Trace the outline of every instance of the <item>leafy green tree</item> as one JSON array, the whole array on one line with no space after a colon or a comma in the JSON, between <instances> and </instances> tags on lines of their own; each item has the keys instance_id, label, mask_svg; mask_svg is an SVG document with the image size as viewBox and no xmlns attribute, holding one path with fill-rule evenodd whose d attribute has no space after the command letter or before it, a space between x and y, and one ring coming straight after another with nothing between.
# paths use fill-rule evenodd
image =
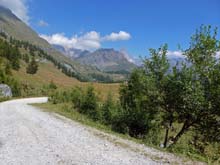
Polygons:
<instances>
[{"instance_id":1,"label":"leafy green tree","mask_svg":"<svg viewBox=\"0 0 220 165\"><path fill-rule=\"evenodd\" d=\"M127 123L127 115L126 110L123 109L120 103L117 103L115 106L115 110L113 114L112 115L112 121L111 125L112 129L113 130L120 133L127 134L129 133L129 129Z\"/></svg>"},{"instance_id":2,"label":"leafy green tree","mask_svg":"<svg viewBox=\"0 0 220 165\"><path fill-rule=\"evenodd\" d=\"M220 108L220 100L219 102L220 94L220 70L219 61L216 57L216 52L219 51L220 43L217 39L217 28L213 31L210 26L201 26L199 30L196 31L195 35L192 36L190 44L190 48L184 52L188 60L192 64L189 68L182 71L181 79L183 86L181 93L182 97L181 102L177 108L178 117L178 121L183 124L182 128L173 139L174 145L182 135L191 128L195 129L200 135L204 136L205 134L210 138L203 139L207 141L212 139L212 141L215 139L220 141L219 134L208 134L206 133L214 132L214 130L219 123L220 113L219 106Z\"/></svg>"},{"instance_id":3,"label":"leafy green tree","mask_svg":"<svg viewBox=\"0 0 220 165\"><path fill-rule=\"evenodd\" d=\"M38 70L38 64L33 56L32 59L30 63L28 65L26 69L26 72L29 74L36 74Z\"/></svg>"},{"instance_id":4,"label":"leafy green tree","mask_svg":"<svg viewBox=\"0 0 220 165\"><path fill-rule=\"evenodd\" d=\"M18 47L15 47L9 44L7 41L0 39L0 56L5 58L9 60L7 61L9 61L12 68L16 70L18 70L20 67L20 59L21 55L19 50Z\"/></svg>"},{"instance_id":5,"label":"leafy green tree","mask_svg":"<svg viewBox=\"0 0 220 165\"><path fill-rule=\"evenodd\" d=\"M6 84L10 86L12 90L13 96L20 96L21 94L20 85L9 73L8 75L9 70L8 70L10 66L7 66L8 61L5 59L1 57L0 58L0 83Z\"/></svg>"},{"instance_id":6,"label":"leafy green tree","mask_svg":"<svg viewBox=\"0 0 220 165\"><path fill-rule=\"evenodd\" d=\"M169 46L165 45L158 49L158 50L154 49L150 49L150 58L145 59L144 64L144 68L146 75L144 76L152 77L154 83L157 89L159 94L158 96L157 105L155 105L160 111L157 112L162 115L162 121L161 121L165 129L164 145L166 148L168 140L169 132L169 131L172 127L174 121L175 123L175 108L176 98L172 96L174 96L177 92L178 94L178 89L174 80L176 76L177 71L176 67L170 70L170 65L166 55L168 47ZM149 94L148 97L152 97Z\"/></svg>"},{"instance_id":7,"label":"leafy green tree","mask_svg":"<svg viewBox=\"0 0 220 165\"><path fill-rule=\"evenodd\" d=\"M183 63L181 69L173 68L171 73L167 74L165 83L163 88L160 87L161 93L164 93L163 96L162 106L161 107L163 111L163 122L169 121L169 124L167 128L164 143L164 145L166 148L168 139L169 129L174 121L176 121L182 125L181 129L172 137L170 137L171 141L170 140L171 145L176 144L183 134L185 134L188 130L192 129L198 133L203 137L205 132L210 132L211 128L217 125L219 117L219 112L220 102L215 98L219 98L220 94L219 85L220 81L219 76L220 76L219 69L219 63L216 58L216 53L219 49L219 42L216 38L217 33L216 29L212 34L211 27L202 26L191 39L190 46L184 53L189 64ZM204 131L206 127L207 131Z\"/></svg>"},{"instance_id":8,"label":"leafy green tree","mask_svg":"<svg viewBox=\"0 0 220 165\"><path fill-rule=\"evenodd\" d=\"M220 105L220 65L219 61L216 57L216 52L219 51L220 43L217 39L217 30L212 31L211 26L202 26L191 39L190 46L191 47L184 52L186 59L182 63L180 68L178 64L171 69L166 55L167 53L167 47L166 45L156 50L154 49L150 49L150 58L144 60L144 66L132 73L130 78L125 86L121 88L120 95L120 99L126 120L125 122L131 136L137 136L146 134L153 128L150 121L155 121L165 128L164 147L168 147L168 141L170 145L178 143L177 142L188 130L192 130L202 137L204 141L220 141L219 132L213 133L215 128L220 125L220 113L219 109ZM182 125L180 130L173 136L168 135L175 122L177 122Z\"/></svg>"},{"instance_id":9,"label":"leafy green tree","mask_svg":"<svg viewBox=\"0 0 220 165\"><path fill-rule=\"evenodd\" d=\"M72 90L71 94L71 98L74 108L78 110L79 111L80 111L82 104L84 96L84 90L83 92L82 88L78 87L76 87Z\"/></svg>"},{"instance_id":10,"label":"leafy green tree","mask_svg":"<svg viewBox=\"0 0 220 165\"><path fill-rule=\"evenodd\" d=\"M116 108L116 107L113 100L112 95L113 94L109 93L107 98L103 105L102 106L102 116L104 124L111 124L113 119L114 112Z\"/></svg>"},{"instance_id":11,"label":"leafy green tree","mask_svg":"<svg viewBox=\"0 0 220 165\"><path fill-rule=\"evenodd\" d=\"M93 119L94 120L98 120L100 118L100 114L98 108L98 99L94 91L94 88L92 87L88 87L88 88L84 97L83 100L81 107L81 109L79 109L79 112L87 115Z\"/></svg>"},{"instance_id":12,"label":"leafy green tree","mask_svg":"<svg viewBox=\"0 0 220 165\"><path fill-rule=\"evenodd\" d=\"M158 92L152 77L150 76L146 76L145 70L141 69L137 69L132 73L130 78L128 81L125 85L121 87L120 92L120 101L123 109L123 113L124 117L122 117L128 129L130 135L136 137L144 136L151 128L153 126L153 122L152 122L154 119L158 109L155 105L157 105L158 96Z\"/></svg>"},{"instance_id":13,"label":"leafy green tree","mask_svg":"<svg viewBox=\"0 0 220 165\"><path fill-rule=\"evenodd\" d=\"M152 77L154 80L155 78L155 85L156 83L157 88L162 88L163 86L164 79L166 79L166 76L169 70L170 65L169 64L166 54L167 54L167 51L168 47L166 43L165 45L161 46L158 50L154 49L150 49L150 58L146 58L143 62L144 62L144 68L146 75Z\"/></svg>"}]
</instances>

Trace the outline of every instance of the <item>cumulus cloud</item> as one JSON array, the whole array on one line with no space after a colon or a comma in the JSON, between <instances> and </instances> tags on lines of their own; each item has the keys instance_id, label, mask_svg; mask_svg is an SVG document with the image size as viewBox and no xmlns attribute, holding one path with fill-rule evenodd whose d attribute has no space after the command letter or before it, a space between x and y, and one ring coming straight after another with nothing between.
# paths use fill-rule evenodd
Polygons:
<instances>
[{"instance_id":1,"label":"cumulus cloud","mask_svg":"<svg viewBox=\"0 0 220 165\"><path fill-rule=\"evenodd\" d=\"M119 33L112 32L112 33L104 37L103 40L110 41L126 40L129 40L131 37L132 36L128 33L124 31L120 31Z\"/></svg>"},{"instance_id":2,"label":"cumulus cloud","mask_svg":"<svg viewBox=\"0 0 220 165\"><path fill-rule=\"evenodd\" d=\"M46 27L50 25L45 21L44 20L40 20L38 23L38 26L42 27Z\"/></svg>"},{"instance_id":3,"label":"cumulus cloud","mask_svg":"<svg viewBox=\"0 0 220 165\"><path fill-rule=\"evenodd\" d=\"M126 32L112 33L103 37L98 32L94 31L90 31L79 36L78 35L74 35L74 36L70 38L66 37L64 33L58 33L51 35L44 35L42 34L39 36L46 40L51 44L61 45L62 46L67 50L73 48L75 48L85 50L91 50L100 48L102 42L111 41L126 40L126 35L129 34L129 38L131 37L129 33ZM112 39L108 38L112 35ZM117 36L114 35L117 34ZM128 40L128 37L127 38Z\"/></svg>"},{"instance_id":4,"label":"cumulus cloud","mask_svg":"<svg viewBox=\"0 0 220 165\"><path fill-rule=\"evenodd\" d=\"M4 7L8 8L19 18L27 24L29 24L29 21L30 17L28 15L28 11L27 0L0 0L0 5L4 6Z\"/></svg>"},{"instance_id":5,"label":"cumulus cloud","mask_svg":"<svg viewBox=\"0 0 220 165\"><path fill-rule=\"evenodd\" d=\"M100 41L100 37L99 33L95 32L96 31L93 31L86 33L80 36L78 36L76 35L71 38L66 37L64 33L60 33L54 34L50 36L46 35L41 35L39 36L46 40L51 44L54 44L63 46L65 49L69 49L74 48L86 50L96 49L101 47Z\"/></svg>"},{"instance_id":6,"label":"cumulus cloud","mask_svg":"<svg viewBox=\"0 0 220 165\"><path fill-rule=\"evenodd\" d=\"M172 51L168 50L167 52L167 56L171 58L185 58L185 55L184 57L183 52L179 51Z\"/></svg>"}]
</instances>

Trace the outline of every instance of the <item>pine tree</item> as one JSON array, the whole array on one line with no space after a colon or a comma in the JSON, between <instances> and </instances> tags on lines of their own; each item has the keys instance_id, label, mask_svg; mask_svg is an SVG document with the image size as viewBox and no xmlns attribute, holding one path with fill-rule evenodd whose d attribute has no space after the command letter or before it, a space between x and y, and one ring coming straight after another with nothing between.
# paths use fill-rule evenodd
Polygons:
<instances>
[{"instance_id":1,"label":"pine tree","mask_svg":"<svg viewBox=\"0 0 220 165\"><path fill-rule=\"evenodd\" d=\"M88 87L85 97L83 99L82 105L80 111L80 112L87 115L93 119L93 120L97 120L99 119L98 104L98 99L94 91L94 88L92 87Z\"/></svg>"},{"instance_id":2,"label":"pine tree","mask_svg":"<svg viewBox=\"0 0 220 165\"><path fill-rule=\"evenodd\" d=\"M36 74L38 70L38 64L33 56L32 59L30 63L28 65L26 69L26 72L29 74Z\"/></svg>"},{"instance_id":3,"label":"pine tree","mask_svg":"<svg viewBox=\"0 0 220 165\"><path fill-rule=\"evenodd\" d=\"M104 124L111 124L112 122L113 112L115 109L116 108L114 104L113 97L112 99L112 95L113 94L109 93L107 98L105 102L102 107L102 116Z\"/></svg>"}]
</instances>

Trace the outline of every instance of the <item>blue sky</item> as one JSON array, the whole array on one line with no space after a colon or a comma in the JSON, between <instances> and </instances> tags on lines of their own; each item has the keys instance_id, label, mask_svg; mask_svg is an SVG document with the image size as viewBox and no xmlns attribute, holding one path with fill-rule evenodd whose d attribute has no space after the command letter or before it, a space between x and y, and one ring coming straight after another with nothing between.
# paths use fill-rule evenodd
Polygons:
<instances>
[{"instance_id":1,"label":"blue sky","mask_svg":"<svg viewBox=\"0 0 220 165\"><path fill-rule=\"evenodd\" d=\"M187 48L190 37L201 24L207 24L220 27L220 0L135 0L61 0L25 0L19 0L26 4L30 26L40 34L42 34L50 40L55 39L51 37L55 34L59 34L62 40L64 45L66 40L70 46L76 39L78 43L74 45L78 48L85 48L88 46L78 42L89 36L90 32L97 32L92 34L98 35L99 39L95 38L98 43L92 43L94 47L89 49L95 49L101 47L105 48L126 49L130 55L137 56L141 55L144 56L148 54L148 48L157 48L162 44L167 43L170 50L177 50L179 43L183 48ZM110 37L113 31L118 38L114 40L106 39L106 37ZM121 38L120 31L125 32L124 34L128 35ZM89 44L87 40L85 44Z\"/></svg>"}]
</instances>

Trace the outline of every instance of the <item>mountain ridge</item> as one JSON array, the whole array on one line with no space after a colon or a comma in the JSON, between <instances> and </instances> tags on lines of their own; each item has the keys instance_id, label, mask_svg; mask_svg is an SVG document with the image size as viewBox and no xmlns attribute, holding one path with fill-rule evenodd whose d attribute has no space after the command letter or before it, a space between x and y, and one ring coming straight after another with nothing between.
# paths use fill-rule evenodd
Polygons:
<instances>
[{"instance_id":1,"label":"mountain ridge","mask_svg":"<svg viewBox=\"0 0 220 165\"><path fill-rule=\"evenodd\" d=\"M77 78L79 77L84 80L89 81L100 81L97 77L102 77L103 80L106 77L110 78L109 77L114 81L122 81L126 77L117 75L105 73L100 71L100 70L95 67L87 65L83 65L76 61L72 60L68 57L65 56L60 52L53 48L54 47L47 42L47 41L42 38L40 38L38 34L26 24L23 22L8 9L2 6L0 6L0 31L5 33L10 37L12 37L18 40L19 40L31 43L31 44L35 45L44 51L52 57L57 61L63 65L68 66L66 69L69 70L71 67L70 71L74 73L70 75L78 75Z\"/></svg>"},{"instance_id":2,"label":"mountain ridge","mask_svg":"<svg viewBox=\"0 0 220 165\"><path fill-rule=\"evenodd\" d=\"M105 72L130 72L137 66L130 60L129 60L127 55L120 51L118 51L112 48L101 48L96 50L92 52L86 50L76 49L69 49L67 50L63 47L59 45L53 45L53 47L60 51L68 57L84 65L88 65L96 67L100 70L104 71Z\"/></svg>"}]
</instances>

